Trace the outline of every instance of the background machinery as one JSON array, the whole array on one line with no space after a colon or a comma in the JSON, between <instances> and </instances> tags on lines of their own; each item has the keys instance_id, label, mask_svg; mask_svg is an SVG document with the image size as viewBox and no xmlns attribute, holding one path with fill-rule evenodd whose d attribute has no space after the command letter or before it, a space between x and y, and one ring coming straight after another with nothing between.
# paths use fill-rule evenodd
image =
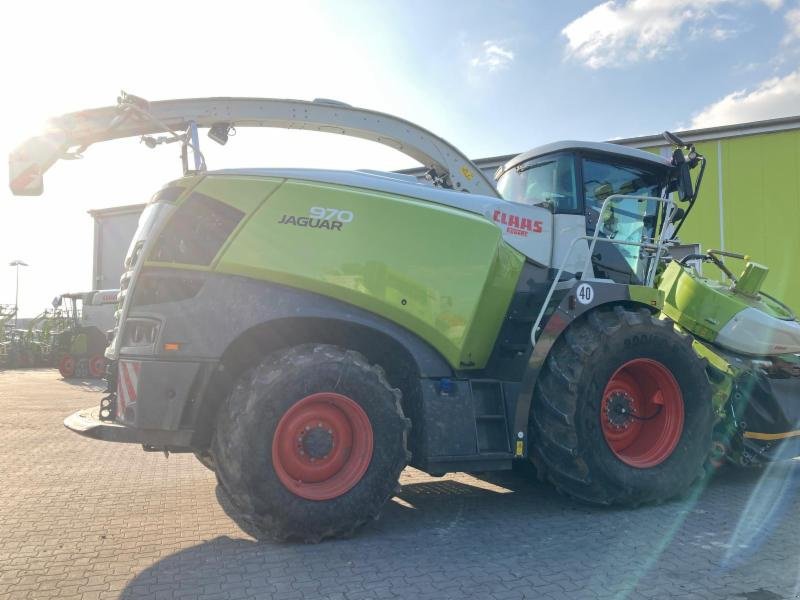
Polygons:
<instances>
[{"instance_id":1,"label":"background machinery","mask_svg":"<svg viewBox=\"0 0 800 600\"><path fill-rule=\"evenodd\" d=\"M96 321L103 321L96 315L92 315L93 307L102 312L111 313L117 300L117 290L102 290L98 291L62 294L54 300L54 308L59 308L63 313L63 326L53 334L52 351L52 365L57 366L63 378L80 377L102 378L105 374L106 364L104 352L108 343L107 336Z\"/></svg>"},{"instance_id":2,"label":"background machinery","mask_svg":"<svg viewBox=\"0 0 800 600\"><path fill-rule=\"evenodd\" d=\"M54 310L46 310L33 318L28 320L25 328L4 327L0 353L0 366L7 368L27 368L51 366L52 330L57 327L60 320L60 314ZM10 314L13 319L13 311Z\"/></svg>"}]
</instances>

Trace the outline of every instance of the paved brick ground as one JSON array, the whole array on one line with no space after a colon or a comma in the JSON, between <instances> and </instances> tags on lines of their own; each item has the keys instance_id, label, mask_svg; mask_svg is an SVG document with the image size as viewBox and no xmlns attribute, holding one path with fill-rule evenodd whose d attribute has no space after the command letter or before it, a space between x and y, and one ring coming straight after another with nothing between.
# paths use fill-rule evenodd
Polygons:
<instances>
[{"instance_id":1,"label":"paved brick ground","mask_svg":"<svg viewBox=\"0 0 800 600\"><path fill-rule=\"evenodd\" d=\"M90 382L63 382L54 370L0 372L0 598L107 598L202 599L279 598L283 599L464 598L740 598L758 600L799 597L800 465L788 464L758 472L726 472L694 499L631 511L591 509L558 496L547 486L512 474L482 478L460 475L435 480L411 469L403 475L404 491L388 505L381 519L363 530L355 539L310 546L257 543L236 529L216 505L213 476L190 456L148 454L135 447L88 441L68 432L60 424L66 413L97 403L100 393Z\"/></svg>"}]
</instances>

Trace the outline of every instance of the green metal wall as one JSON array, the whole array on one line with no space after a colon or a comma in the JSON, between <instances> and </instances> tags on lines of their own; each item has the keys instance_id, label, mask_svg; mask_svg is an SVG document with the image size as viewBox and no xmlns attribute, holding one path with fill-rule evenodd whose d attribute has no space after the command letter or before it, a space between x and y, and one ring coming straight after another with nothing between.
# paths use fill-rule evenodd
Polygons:
<instances>
[{"instance_id":1,"label":"green metal wall","mask_svg":"<svg viewBox=\"0 0 800 600\"><path fill-rule=\"evenodd\" d=\"M753 261L769 266L770 272L762 289L790 305L796 312L800 313L800 130L768 133L697 143L698 152L706 156L708 162L698 203L680 233L682 243L700 242L703 249L718 248L750 255ZM739 268L738 261L730 261L730 265Z\"/></svg>"}]
</instances>

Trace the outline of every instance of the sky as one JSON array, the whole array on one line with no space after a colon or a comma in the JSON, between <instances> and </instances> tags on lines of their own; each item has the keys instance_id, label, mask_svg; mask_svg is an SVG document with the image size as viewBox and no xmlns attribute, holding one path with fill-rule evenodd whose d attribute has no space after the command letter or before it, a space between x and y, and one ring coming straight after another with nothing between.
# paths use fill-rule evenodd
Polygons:
<instances>
[{"instance_id":1,"label":"sky","mask_svg":"<svg viewBox=\"0 0 800 600\"><path fill-rule=\"evenodd\" d=\"M331 98L400 116L432 131L475 158L519 152L558 139L605 140L800 114L800 0L614 0L605 2L525 0L488 2L432 0L204 2L49 2L31 0L3 4L0 37L5 85L0 98L0 152L7 154L20 142L39 131L48 117L81 109L114 104L120 89L151 100L212 96L246 96L305 99ZM37 315L58 293L91 289L93 223L86 210L144 202L165 182L181 174L175 145L149 150L135 138L91 146L81 161L60 161L46 174L44 196L14 198L5 185L0 192L0 304L15 303L15 268L6 265L17 258L31 265L20 270L20 316ZM417 166L411 158L378 144L320 133L244 128L223 148L203 137L202 148L210 168L261 166L394 169Z\"/></svg>"}]
</instances>

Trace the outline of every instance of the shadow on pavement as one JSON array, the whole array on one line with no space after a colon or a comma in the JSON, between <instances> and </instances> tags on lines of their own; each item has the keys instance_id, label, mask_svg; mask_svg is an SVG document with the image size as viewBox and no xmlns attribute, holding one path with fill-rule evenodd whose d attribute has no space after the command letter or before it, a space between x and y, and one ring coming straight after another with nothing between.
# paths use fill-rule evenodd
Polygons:
<instances>
[{"instance_id":1,"label":"shadow on pavement","mask_svg":"<svg viewBox=\"0 0 800 600\"><path fill-rule=\"evenodd\" d=\"M353 539L327 541L317 545L259 542L246 538L218 537L168 556L138 574L123 591L120 598L199 596L219 593L231 597L281 597L302 591L302 597L346 597L348 581L366 585L380 573L390 580L396 571L407 577L437 569L450 574L450 568L438 566L444 556L458 556L460 562L453 563L452 578L457 580L459 568L480 569L483 561L497 562L513 570L515 561L535 565L538 561L551 560L552 545L564 552L580 546L581 532L602 529L601 544L613 539L613 528L642 530L642 540L649 542L648 520L654 519L653 513L682 522L692 512L693 501L676 501L648 509L630 510L590 507L561 496L549 485L520 472L503 472L471 476L460 475L458 481L448 478L404 485L401 493L386 504L380 519L361 529ZM760 476L757 472L722 471L710 488L747 485ZM637 540L623 541L635 548ZM587 565L587 577L591 576L591 565Z\"/></svg>"},{"instance_id":2,"label":"shadow on pavement","mask_svg":"<svg viewBox=\"0 0 800 600\"><path fill-rule=\"evenodd\" d=\"M172 597L279 598L373 598L376 590L408 598L486 597L506 581L530 581L532 586L547 584L537 576L554 572L560 586L569 583L559 575L566 567L570 580L635 594L657 583L689 590L700 582L748 592L757 588L744 579L741 584L730 576L751 577L755 560L772 562L763 548L792 547L800 529L795 518L796 483L800 480L800 464L789 463L762 470L723 469L704 487L679 500L633 510L591 507L560 496L551 486L522 473L506 472L406 483L401 493L386 504L380 519L366 526L350 540L333 540L314 545L260 542L247 538L218 537L167 556L138 574L124 589L120 598ZM758 538L747 539L741 523L752 520L754 499L764 485L763 497L772 503L777 487L791 482L786 510L769 512L757 525ZM464 574L477 579L485 571L490 579L473 590L464 588ZM626 565L625 576L599 581L622 566ZM441 587L428 588L438 579Z\"/></svg>"},{"instance_id":3,"label":"shadow on pavement","mask_svg":"<svg viewBox=\"0 0 800 600\"><path fill-rule=\"evenodd\" d=\"M350 573L351 577L375 568L364 563L364 558L384 557L388 571L393 561L398 568L407 563L410 558L402 548L431 547L443 544L457 548L464 543L462 536L467 533L476 545L496 527L507 527L520 518L530 519L530 506L537 506L538 519L575 510L576 506L558 495L547 485L510 472L470 478L470 484L448 479L406 484L400 494L386 504L379 520L365 526L349 540L331 540L315 545L288 543L258 542L249 538L239 539L222 536L170 555L138 574L124 589L120 598L197 596L225 591L231 597L282 597L301 588L308 588L305 597L328 597L332 588L323 589L324 579L322 572ZM463 526L480 519L482 534Z\"/></svg>"},{"instance_id":4,"label":"shadow on pavement","mask_svg":"<svg viewBox=\"0 0 800 600\"><path fill-rule=\"evenodd\" d=\"M106 388L106 383L103 379L85 378L61 378L61 381L69 385L85 388L92 391L98 391L103 392Z\"/></svg>"}]
</instances>

